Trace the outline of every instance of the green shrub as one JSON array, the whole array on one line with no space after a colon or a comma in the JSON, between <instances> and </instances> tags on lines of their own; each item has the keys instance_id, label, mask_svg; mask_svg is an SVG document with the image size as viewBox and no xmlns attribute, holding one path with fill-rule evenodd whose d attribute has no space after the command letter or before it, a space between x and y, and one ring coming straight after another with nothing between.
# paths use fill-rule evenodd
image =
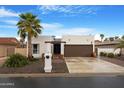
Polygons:
<instances>
[{"instance_id":1,"label":"green shrub","mask_svg":"<svg viewBox=\"0 0 124 93\"><path fill-rule=\"evenodd\" d=\"M111 58L114 58L116 56L112 53L108 53L108 55L107 56Z\"/></svg>"},{"instance_id":2,"label":"green shrub","mask_svg":"<svg viewBox=\"0 0 124 93\"><path fill-rule=\"evenodd\" d=\"M104 56L107 56L107 53L104 53Z\"/></svg>"},{"instance_id":3,"label":"green shrub","mask_svg":"<svg viewBox=\"0 0 124 93\"><path fill-rule=\"evenodd\" d=\"M107 53L103 52L100 52L100 56L107 56Z\"/></svg>"},{"instance_id":4,"label":"green shrub","mask_svg":"<svg viewBox=\"0 0 124 93\"><path fill-rule=\"evenodd\" d=\"M4 66L11 67L21 67L27 65L29 63L28 59L24 56L20 54L12 54L14 55L9 56L5 62Z\"/></svg>"},{"instance_id":5,"label":"green shrub","mask_svg":"<svg viewBox=\"0 0 124 93\"><path fill-rule=\"evenodd\" d=\"M113 56L118 57L122 56L120 55L122 54L116 54Z\"/></svg>"},{"instance_id":6,"label":"green shrub","mask_svg":"<svg viewBox=\"0 0 124 93\"><path fill-rule=\"evenodd\" d=\"M100 56L103 56L104 54L104 52L100 52Z\"/></svg>"}]
</instances>

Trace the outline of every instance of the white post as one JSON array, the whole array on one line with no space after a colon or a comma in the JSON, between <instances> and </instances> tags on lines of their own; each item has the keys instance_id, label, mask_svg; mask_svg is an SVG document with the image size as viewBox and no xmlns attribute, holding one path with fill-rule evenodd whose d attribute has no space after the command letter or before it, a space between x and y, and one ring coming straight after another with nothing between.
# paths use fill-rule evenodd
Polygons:
<instances>
[{"instance_id":1,"label":"white post","mask_svg":"<svg viewBox=\"0 0 124 93\"><path fill-rule=\"evenodd\" d=\"M94 37L92 42L93 48L93 56L96 57L95 48L95 42Z\"/></svg>"},{"instance_id":2,"label":"white post","mask_svg":"<svg viewBox=\"0 0 124 93\"><path fill-rule=\"evenodd\" d=\"M51 47L51 43L46 43L46 49L44 57L45 57L45 62L44 71L47 72L51 72L52 70L52 58Z\"/></svg>"},{"instance_id":3,"label":"white post","mask_svg":"<svg viewBox=\"0 0 124 93\"><path fill-rule=\"evenodd\" d=\"M26 46L27 50L26 48L27 52L27 58L28 56L28 40L27 43L27 48ZM33 49L33 48L32 47L32 49Z\"/></svg>"},{"instance_id":4,"label":"white post","mask_svg":"<svg viewBox=\"0 0 124 93\"><path fill-rule=\"evenodd\" d=\"M99 53L100 49L101 48L97 48L98 56L96 57L100 58L100 51Z\"/></svg>"},{"instance_id":5,"label":"white post","mask_svg":"<svg viewBox=\"0 0 124 93\"><path fill-rule=\"evenodd\" d=\"M93 42L92 40L93 48L93 54L95 51L95 42L94 38L96 37L93 37Z\"/></svg>"},{"instance_id":6,"label":"white post","mask_svg":"<svg viewBox=\"0 0 124 93\"><path fill-rule=\"evenodd\" d=\"M61 55L64 55L64 43L61 43Z\"/></svg>"}]
</instances>

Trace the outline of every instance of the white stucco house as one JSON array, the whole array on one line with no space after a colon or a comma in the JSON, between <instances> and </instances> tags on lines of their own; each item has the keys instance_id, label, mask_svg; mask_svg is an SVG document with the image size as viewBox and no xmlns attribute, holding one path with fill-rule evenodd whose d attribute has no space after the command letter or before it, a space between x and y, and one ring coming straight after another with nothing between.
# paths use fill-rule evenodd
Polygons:
<instances>
[{"instance_id":1,"label":"white stucco house","mask_svg":"<svg viewBox=\"0 0 124 93\"><path fill-rule=\"evenodd\" d=\"M90 35L84 35L86 36L80 35L65 35L61 37L63 38L59 39L58 39L53 36L45 36L41 35L43 36L38 36L37 38L33 38L32 41L32 47L33 57L36 58L40 58L42 55L47 49L46 44L48 44L49 43L51 48L50 52L54 55L62 55L66 57L89 57L93 54L95 49L94 40L94 36Z\"/></svg>"}]
</instances>

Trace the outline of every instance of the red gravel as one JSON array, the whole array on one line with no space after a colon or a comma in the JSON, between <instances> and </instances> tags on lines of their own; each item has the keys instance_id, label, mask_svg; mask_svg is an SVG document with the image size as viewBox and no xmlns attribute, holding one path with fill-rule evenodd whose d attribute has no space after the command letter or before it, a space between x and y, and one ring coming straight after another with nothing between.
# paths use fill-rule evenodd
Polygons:
<instances>
[{"instance_id":1,"label":"red gravel","mask_svg":"<svg viewBox=\"0 0 124 93\"><path fill-rule=\"evenodd\" d=\"M122 60L120 60L116 58L112 58L104 57L99 57L102 59L109 62L116 64L120 66L123 66L124 68L124 60L120 59Z\"/></svg>"},{"instance_id":2,"label":"red gravel","mask_svg":"<svg viewBox=\"0 0 124 93\"><path fill-rule=\"evenodd\" d=\"M23 67L15 68L1 67L0 68L0 74L11 73L44 73L44 68L43 70L44 66L44 62L41 61L43 60L37 60L36 62L30 63L30 64ZM53 64L52 73L68 73L68 70L65 62L63 61L65 60L63 60L59 59L61 60L56 61L58 60L53 60L52 66Z\"/></svg>"}]
</instances>

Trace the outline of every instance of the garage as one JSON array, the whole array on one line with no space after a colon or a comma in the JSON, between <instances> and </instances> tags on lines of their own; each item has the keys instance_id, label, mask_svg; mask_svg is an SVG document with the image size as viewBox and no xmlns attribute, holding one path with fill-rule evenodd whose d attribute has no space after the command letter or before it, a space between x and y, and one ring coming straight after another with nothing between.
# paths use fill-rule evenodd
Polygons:
<instances>
[{"instance_id":1,"label":"garage","mask_svg":"<svg viewBox=\"0 0 124 93\"><path fill-rule=\"evenodd\" d=\"M67 57L91 57L93 50L93 46L91 45L65 45L64 48L64 56Z\"/></svg>"}]
</instances>

